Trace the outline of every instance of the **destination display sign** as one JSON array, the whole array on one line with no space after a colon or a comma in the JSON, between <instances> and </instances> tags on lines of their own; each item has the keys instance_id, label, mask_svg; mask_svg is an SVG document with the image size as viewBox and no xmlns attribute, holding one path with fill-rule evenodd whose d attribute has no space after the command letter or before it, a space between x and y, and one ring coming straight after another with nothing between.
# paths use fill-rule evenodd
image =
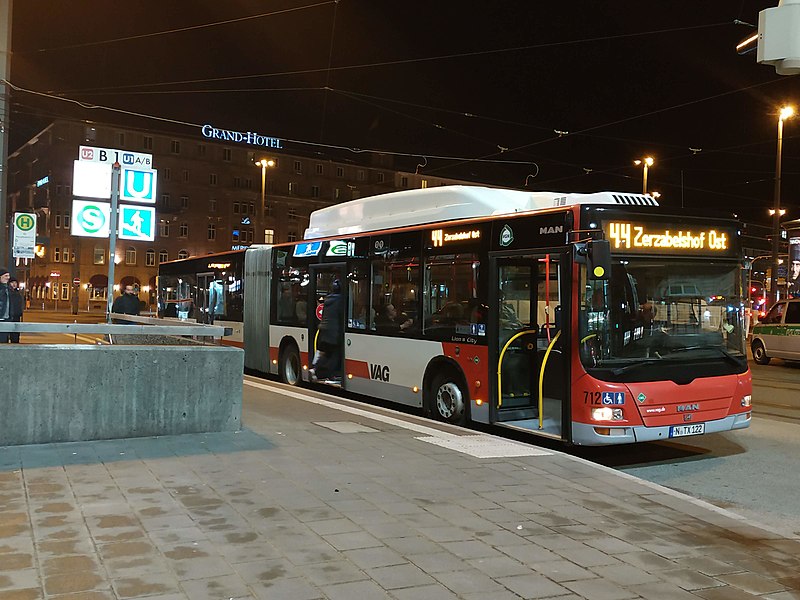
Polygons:
<instances>
[{"instance_id":1,"label":"destination display sign","mask_svg":"<svg viewBox=\"0 0 800 600\"><path fill-rule=\"evenodd\" d=\"M605 234L611 245L612 252L644 254L672 254L716 256L735 256L737 233L735 227L724 225L685 224L624 220L612 220L602 224Z\"/></svg>"}]
</instances>

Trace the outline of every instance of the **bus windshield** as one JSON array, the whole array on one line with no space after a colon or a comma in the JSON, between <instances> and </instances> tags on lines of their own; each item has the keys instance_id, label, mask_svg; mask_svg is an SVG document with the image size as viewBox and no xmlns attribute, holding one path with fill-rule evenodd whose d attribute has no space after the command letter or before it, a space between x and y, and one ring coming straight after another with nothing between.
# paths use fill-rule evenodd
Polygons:
<instances>
[{"instance_id":1,"label":"bus windshield","mask_svg":"<svg viewBox=\"0 0 800 600\"><path fill-rule=\"evenodd\" d=\"M717 364L709 375L744 372L747 368L744 323L744 309L741 268L738 264L688 261L675 259L633 258L613 264L610 278L605 281L589 281L583 268L583 293L580 299L580 355L584 368L608 370L614 379L627 380L624 374L641 366L673 366L677 363L692 363L692 376L704 376L704 365ZM660 368L651 368L652 379L659 379ZM643 375L637 372L635 378L641 382Z\"/></svg>"}]
</instances>

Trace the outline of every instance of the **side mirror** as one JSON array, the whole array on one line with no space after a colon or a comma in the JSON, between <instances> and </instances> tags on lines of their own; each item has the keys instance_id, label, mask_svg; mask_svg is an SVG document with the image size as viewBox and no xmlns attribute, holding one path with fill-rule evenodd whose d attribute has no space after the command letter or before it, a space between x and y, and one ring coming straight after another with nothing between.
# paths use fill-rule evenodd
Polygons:
<instances>
[{"instance_id":1,"label":"side mirror","mask_svg":"<svg viewBox=\"0 0 800 600\"><path fill-rule=\"evenodd\" d=\"M606 280L609 278L611 269L611 261L610 242L607 240L590 240L587 244L588 279L593 280Z\"/></svg>"}]
</instances>

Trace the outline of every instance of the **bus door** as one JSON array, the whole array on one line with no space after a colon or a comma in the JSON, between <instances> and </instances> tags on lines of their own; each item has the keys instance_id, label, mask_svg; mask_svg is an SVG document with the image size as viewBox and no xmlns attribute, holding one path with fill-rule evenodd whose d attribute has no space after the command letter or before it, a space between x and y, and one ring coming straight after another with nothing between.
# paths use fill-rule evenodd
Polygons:
<instances>
[{"instance_id":1,"label":"bus door","mask_svg":"<svg viewBox=\"0 0 800 600\"><path fill-rule=\"evenodd\" d=\"M197 274L197 294L195 298L195 302L196 318L199 323L209 324L213 324L213 317L211 291L215 280L215 274L211 272Z\"/></svg>"},{"instance_id":2,"label":"bus door","mask_svg":"<svg viewBox=\"0 0 800 600\"><path fill-rule=\"evenodd\" d=\"M494 422L559 438L563 437L565 415L568 415L568 363L564 351L568 330L565 322L568 312L566 277L568 261L566 254L552 253L496 258L492 259L491 314L491 348L494 379L493 400Z\"/></svg>"},{"instance_id":3,"label":"bus door","mask_svg":"<svg viewBox=\"0 0 800 600\"><path fill-rule=\"evenodd\" d=\"M314 378L317 382L338 387L344 387L343 379L345 354L344 344L345 318L347 303L346 267L344 263L311 265L310 269L313 288L310 292L310 299L314 300L314 312L309 323L309 343L310 369L314 363L314 357L318 356L314 370ZM327 297L334 292L334 282L338 282L339 296L334 307L335 312L332 316L335 333L324 333L319 327L323 319L323 308Z\"/></svg>"}]
</instances>

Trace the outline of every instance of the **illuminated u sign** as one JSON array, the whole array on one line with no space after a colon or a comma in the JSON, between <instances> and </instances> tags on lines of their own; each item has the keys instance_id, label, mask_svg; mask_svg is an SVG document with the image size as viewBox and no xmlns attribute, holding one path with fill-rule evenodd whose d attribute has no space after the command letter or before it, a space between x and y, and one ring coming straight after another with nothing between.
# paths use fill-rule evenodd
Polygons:
<instances>
[{"instance_id":1,"label":"illuminated u sign","mask_svg":"<svg viewBox=\"0 0 800 600\"><path fill-rule=\"evenodd\" d=\"M131 169L123 167L121 173L120 200L154 204L156 199L156 185L157 179L156 175L157 171L150 169Z\"/></svg>"}]
</instances>

